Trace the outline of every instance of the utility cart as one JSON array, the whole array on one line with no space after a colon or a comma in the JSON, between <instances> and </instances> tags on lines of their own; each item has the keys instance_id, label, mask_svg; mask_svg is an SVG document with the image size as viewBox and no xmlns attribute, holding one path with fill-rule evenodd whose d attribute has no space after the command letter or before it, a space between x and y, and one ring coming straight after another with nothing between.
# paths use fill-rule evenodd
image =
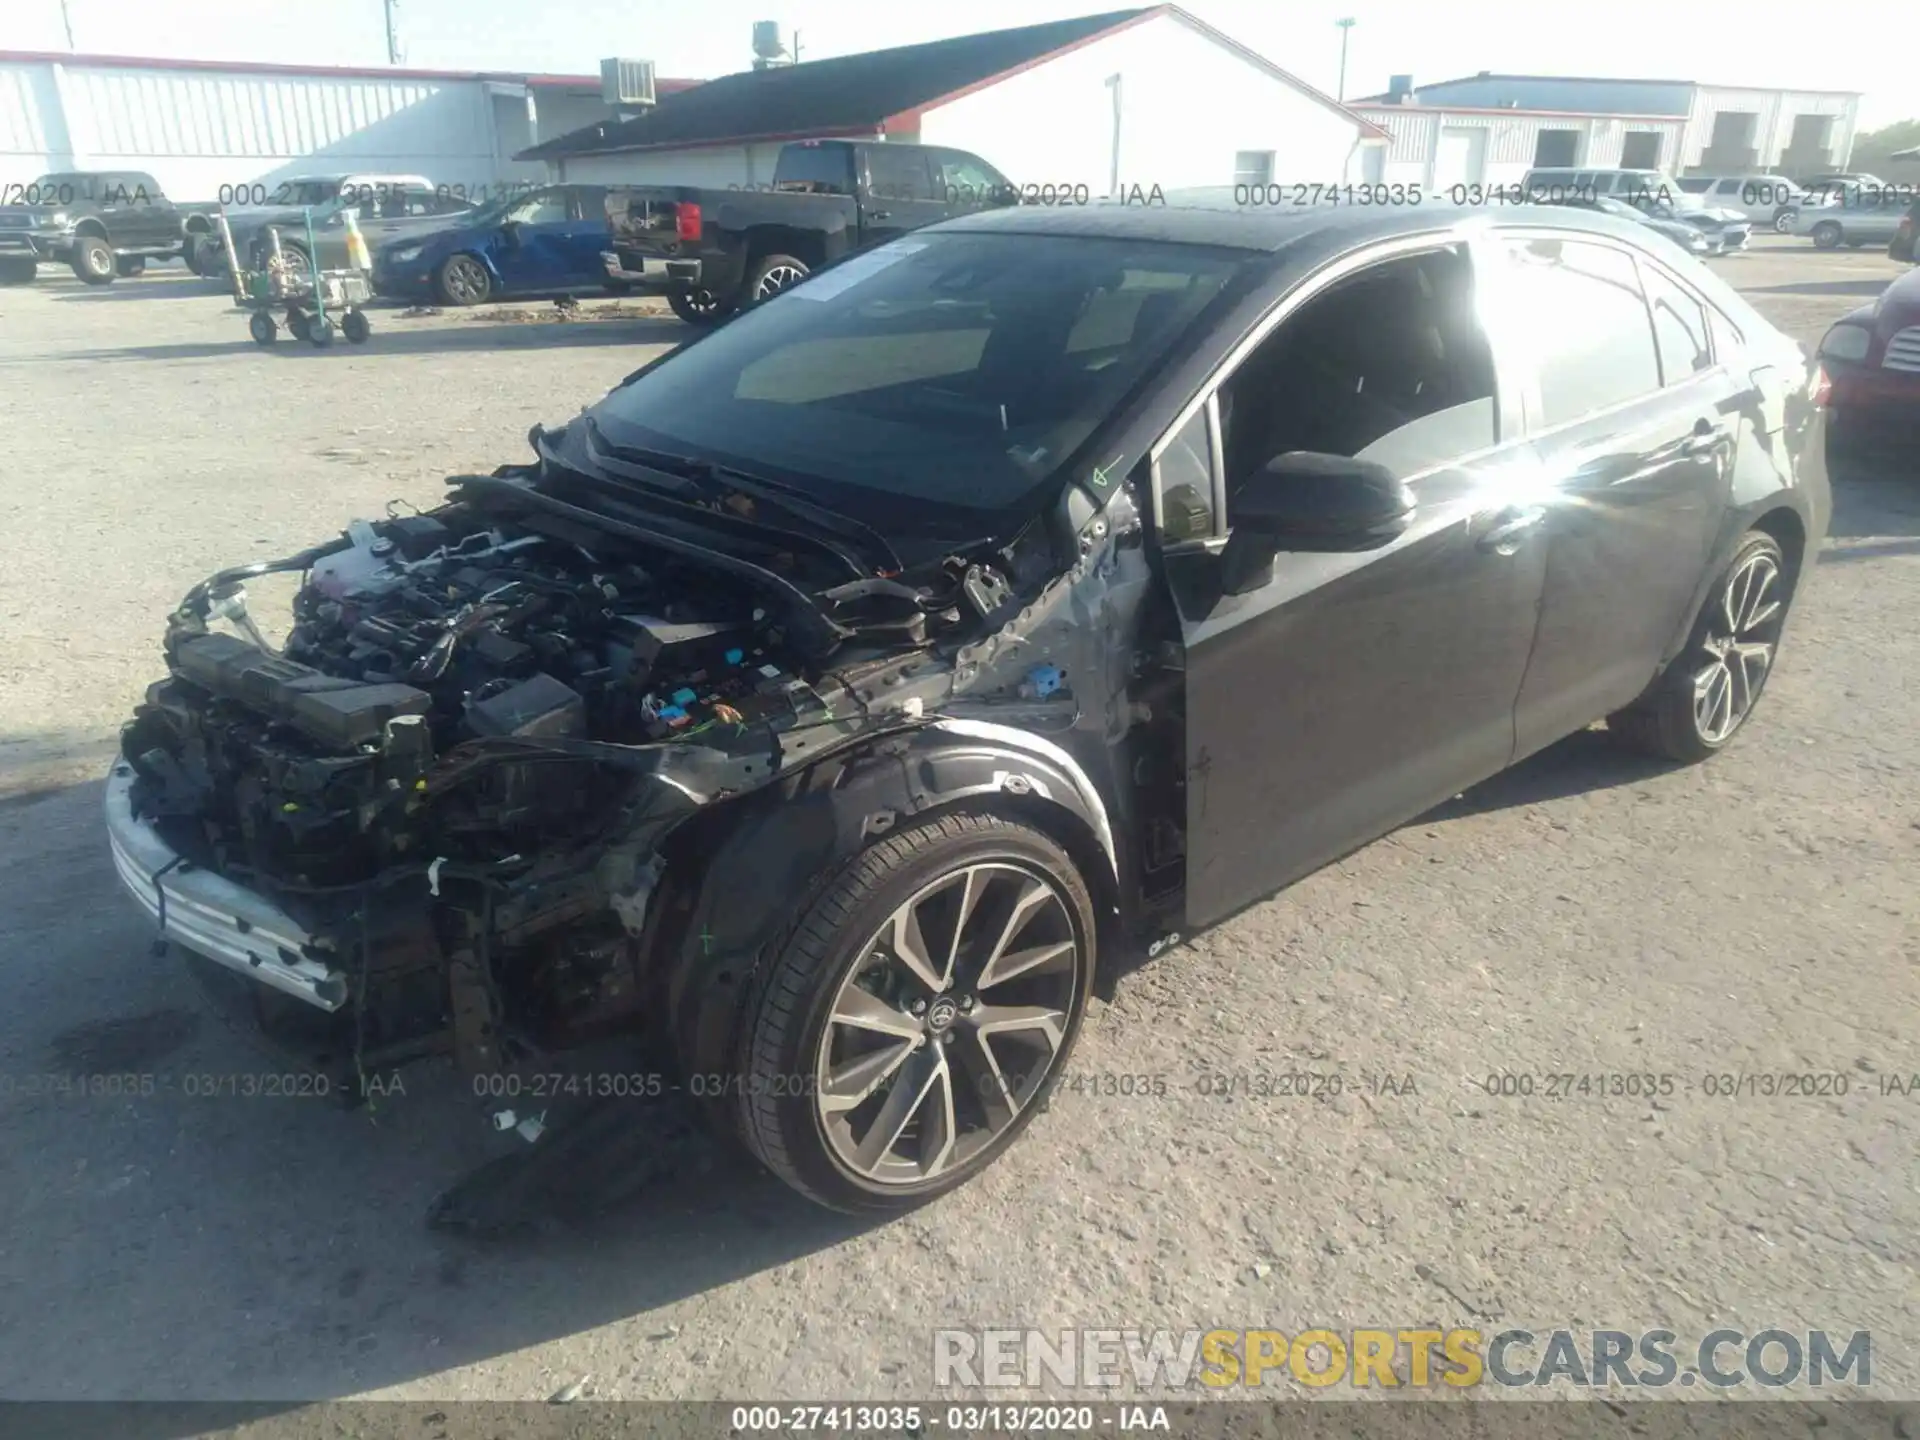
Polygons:
<instances>
[{"instance_id":1,"label":"utility cart","mask_svg":"<svg viewBox=\"0 0 1920 1440\"><path fill-rule=\"evenodd\" d=\"M246 269L235 252L231 232L222 213L220 224L232 279L236 309L250 312L249 331L255 343L264 347L274 343L282 325L294 338L320 348L331 345L337 332L353 345L367 342L372 328L363 307L373 298L369 279L362 269L320 270L306 258L314 252L310 215L307 253L282 249L277 228L267 231L271 246L263 269ZM275 311L283 316L277 323Z\"/></svg>"}]
</instances>

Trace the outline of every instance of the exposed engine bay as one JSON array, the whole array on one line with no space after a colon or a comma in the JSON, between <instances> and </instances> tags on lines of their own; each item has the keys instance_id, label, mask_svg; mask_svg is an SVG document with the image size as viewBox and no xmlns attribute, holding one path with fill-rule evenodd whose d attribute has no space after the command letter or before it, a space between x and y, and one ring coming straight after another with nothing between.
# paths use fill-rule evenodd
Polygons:
<instances>
[{"instance_id":1,"label":"exposed engine bay","mask_svg":"<svg viewBox=\"0 0 1920 1440\"><path fill-rule=\"evenodd\" d=\"M181 859L272 898L313 937L305 961L330 977L296 1004L262 991L304 1041L362 1069L449 1051L468 1069L491 1069L628 1027L647 1003L641 955L663 838L705 804L772 783L841 746L926 722L955 693L957 672L1011 700L1071 708L1071 688L1059 666L1023 664L1019 678L959 660L969 643L1001 629L1059 569L1054 542L1039 525L1005 546L973 545L904 566L871 536L838 536L800 504L716 485L694 498L669 500L537 466L455 479L449 502L433 511L355 522L339 540L292 558L220 573L193 589L170 619L165 646L170 675L152 686L122 737L134 811ZM246 608L245 581L274 571L303 574L284 646L271 647Z\"/></svg>"}]
</instances>

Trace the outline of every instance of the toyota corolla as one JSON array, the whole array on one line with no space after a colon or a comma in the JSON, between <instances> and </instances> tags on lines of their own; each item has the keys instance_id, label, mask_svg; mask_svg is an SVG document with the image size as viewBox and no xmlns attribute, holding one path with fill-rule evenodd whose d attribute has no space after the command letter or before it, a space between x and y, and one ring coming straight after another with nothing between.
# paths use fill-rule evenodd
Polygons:
<instances>
[{"instance_id":1,"label":"toyota corolla","mask_svg":"<svg viewBox=\"0 0 1920 1440\"><path fill-rule=\"evenodd\" d=\"M950 1190L996 1159L1032 1120L1073 1048L1087 1002L1135 952L1163 950L1569 733L1601 721L1624 743L1684 762L1710 758L1749 724L1828 516L1817 371L1724 283L1641 224L1562 208L1293 212L1094 206L996 211L942 224L844 260L637 372L574 421L532 431L529 459L453 480L439 509L363 521L298 556L217 573L188 593L165 626L166 670L128 725L106 789L107 825L122 881L200 973L238 990L269 1032L347 1080L428 1059L488 1080L657 1044L720 1127L805 1195L842 1210L894 1210ZM281 644L247 612L245 582L273 570L303 577Z\"/></svg>"}]
</instances>

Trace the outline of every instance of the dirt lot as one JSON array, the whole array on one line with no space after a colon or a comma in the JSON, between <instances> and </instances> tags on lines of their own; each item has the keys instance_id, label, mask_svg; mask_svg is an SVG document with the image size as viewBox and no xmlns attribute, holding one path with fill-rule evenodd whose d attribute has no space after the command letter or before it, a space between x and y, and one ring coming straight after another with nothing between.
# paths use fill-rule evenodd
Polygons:
<instances>
[{"instance_id":1,"label":"dirt lot","mask_svg":"<svg viewBox=\"0 0 1920 1440\"><path fill-rule=\"evenodd\" d=\"M632 1109L601 1165L555 1195L567 1224L513 1244L446 1238L421 1220L438 1188L494 1151L472 1100L450 1076L420 1076L371 1116L278 1097L188 1098L187 1076L243 1076L261 1068L203 1009L191 981L149 954L149 929L116 886L100 829L98 774L118 723L157 671L161 617L189 585L217 567L294 551L395 497L431 504L445 475L521 457L529 425L563 419L684 333L673 320L639 316L557 323L380 315L368 348L255 350L238 316L196 282L163 272L94 292L62 279L0 293L0 376L8 459L0 506L0 904L0 1397L543 1398L584 1376L589 1397L930 1396L933 1328L1478 1326L1871 1330L1877 1393L1920 1397L1920 1098L1879 1094L1881 1076L1920 1073L1920 641L1920 466L1840 475L1834 529L1760 718L1736 747L1707 767L1673 772L1618 757L1597 734L1577 737L1134 974L1089 1020L1079 1071L1167 1077L1163 1096L1065 1095L996 1170L945 1203L878 1229L819 1214L699 1137L674 1106ZM1768 239L1721 269L1804 342L1893 277L1891 261ZM1499 1071L1836 1072L1850 1078L1846 1098L1493 1099L1482 1081ZM1199 1076L1301 1069L1409 1077L1415 1093L1314 1100L1203 1096ZM73 1070L155 1073L158 1092L134 1098L35 1091Z\"/></svg>"}]
</instances>

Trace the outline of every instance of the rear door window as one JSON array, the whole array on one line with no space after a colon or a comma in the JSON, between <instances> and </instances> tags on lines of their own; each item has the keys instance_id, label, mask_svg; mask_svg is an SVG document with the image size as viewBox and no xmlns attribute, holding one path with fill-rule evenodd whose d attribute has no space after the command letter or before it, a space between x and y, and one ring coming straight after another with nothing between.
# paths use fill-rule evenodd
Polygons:
<instances>
[{"instance_id":1,"label":"rear door window","mask_svg":"<svg viewBox=\"0 0 1920 1440\"><path fill-rule=\"evenodd\" d=\"M1660 390L1662 384L1660 360L1646 302L1632 258L1622 250L1584 241L1515 238L1506 242L1515 305L1519 314L1552 317L1551 323L1530 328L1541 406L1540 425L1553 427Z\"/></svg>"},{"instance_id":2,"label":"rear door window","mask_svg":"<svg viewBox=\"0 0 1920 1440\"><path fill-rule=\"evenodd\" d=\"M1642 280L1651 311L1664 384L1673 387L1714 364L1706 306L1671 277L1653 265L1641 261Z\"/></svg>"},{"instance_id":3,"label":"rear door window","mask_svg":"<svg viewBox=\"0 0 1920 1440\"><path fill-rule=\"evenodd\" d=\"M935 198L927 155L923 150L877 144L866 147L870 194L876 198L900 200L931 200Z\"/></svg>"},{"instance_id":4,"label":"rear door window","mask_svg":"<svg viewBox=\"0 0 1920 1440\"><path fill-rule=\"evenodd\" d=\"M843 144L818 145L797 142L786 145L780 153L774 173L773 188L778 191L826 194L851 194L853 189L849 147Z\"/></svg>"}]
</instances>

